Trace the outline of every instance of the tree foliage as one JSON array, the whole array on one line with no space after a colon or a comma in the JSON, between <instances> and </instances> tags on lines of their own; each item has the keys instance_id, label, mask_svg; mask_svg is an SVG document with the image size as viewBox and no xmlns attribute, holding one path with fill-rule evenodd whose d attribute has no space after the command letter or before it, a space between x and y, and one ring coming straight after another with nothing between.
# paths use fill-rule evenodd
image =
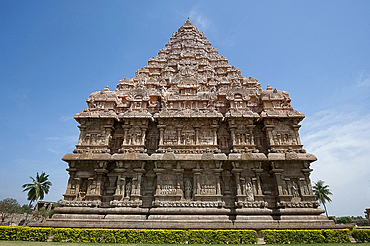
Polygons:
<instances>
[{"instance_id":1,"label":"tree foliage","mask_svg":"<svg viewBox=\"0 0 370 246\"><path fill-rule=\"evenodd\" d=\"M1 223L3 223L7 214L11 214L16 213L20 210L20 205L16 199L12 198L6 198L1 201L0 202L1 221Z\"/></svg>"},{"instance_id":2,"label":"tree foliage","mask_svg":"<svg viewBox=\"0 0 370 246\"><path fill-rule=\"evenodd\" d=\"M336 223L339 224L348 224L352 223L352 221L351 217L347 216L342 216L344 217L340 217L336 219Z\"/></svg>"},{"instance_id":3,"label":"tree foliage","mask_svg":"<svg viewBox=\"0 0 370 246\"><path fill-rule=\"evenodd\" d=\"M327 218L328 216L327 209L325 204L328 202L330 203L333 200L328 196L333 194L331 192L329 189L329 185L326 185L324 184L325 182L321 180L317 181L319 182L314 183L313 190L317 200L323 205L326 213Z\"/></svg>"},{"instance_id":4,"label":"tree foliage","mask_svg":"<svg viewBox=\"0 0 370 246\"><path fill-rule=\"evenodd\" d=\"M19 213L23 214L24 213L31 214L33 210L33 205L29 204L25 204L21 206L20 209Z\"/></svg>"},{"instance_id":5,"label":"tree foliage","mask_svg":"<svg viewBox=\"0 0 370 246\"><path fill-rule=\"evenodd\" d=\"M28 195L27 200L31 201L30 202L30 205L35 201L44 199L45 194L48 194L50 188L52 184L48 179L49 175L46 175L43 171L40 176L37 172L36 178L30 177L31 178L33 182L28 184L24 184L22 187L23 189L24 187L23 192L28 191Z\"/></svg>"}]
</instances>

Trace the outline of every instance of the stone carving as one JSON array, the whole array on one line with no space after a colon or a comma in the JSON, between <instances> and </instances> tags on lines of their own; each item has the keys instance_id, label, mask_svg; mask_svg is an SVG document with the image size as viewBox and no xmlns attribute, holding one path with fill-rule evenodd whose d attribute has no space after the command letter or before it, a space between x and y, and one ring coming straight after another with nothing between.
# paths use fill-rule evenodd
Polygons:
<instances>
[{"instance_id":1,"label":"stone carving","mask_svg":"<svg viewBox=\"0 0 370 246\"><path fill-rule=\"evenodd\" d=\"M253 202L244 202L238 201L240 202L236 202L236 207L241 208L264 208L268 206L268 203L263 201Z\"/></svg>"},{"instance_id":2,"label":"stone carving","mask_svg":"<svg viewBox=\"0 0 370 246\"><path fill-rule=\"evenodd\" d=\"M253 183L249 182L246 187L246 191L247 199L248 202L253 202L254 200L254 194L252 184Z\"/></svg>"},{"instance_id":3,"label":"stone carving","mask_svg":"<svg viewBox=\"0 0 370 246\"><path fill-rule=\"evenodd\" d=\"M280 208L316 208L320 205L319 202L315 201L305 202L287 202L281 201L283 202L278 202L277 205Z\"/></svg>"},{"instance_id":4,"label":"stone carving","mask_svg":"<svg viewBox=\"0 0 370 246\"><path fill-rule=\"evenodd\" d=\"M293 180L292 187L293 198L294 197L299 197L300 195L298 190L299 190L297 183L296 184Z\"/></svg>"},{"instance_id":5,"label":"stone carving","mask_svg":"<svg viewBox=\"0 0 370 246\"><path fill-rule=\"evenodd\" d=\"M158 201L154 201L156 202L153 202L153 206L158 207L191 207L198 208L196 207L203 208L210 208L214 207L216 208L220 207L224 207L224 202L198 202L194 201L190 202L184 201L175 202L167 201L162 202Z\"/></svg>"},{"instance_id":6,"label":"stone carving","mask_svg":"<svg viewBox=\"0 0 370 246\"><path fill-rule=\"evenodd\" d=\"M114 201L110 201L110 206L113 207L138 207L142 206L142 201L120 201L112 200Z\"/></svg>"},{"instance_id":7,"label":"stone carving","mask_svg":"<svg viewBox=\"0 0 370 246\"><path fill-rule=\"evenodd\" d=\"M99 207L101 206L101 202L99 201L69 201L63 200L59 202L59 205L63 206L74 207Z\"/></svg>"},{"instance_id":8,"label":"stone carving","mask_svg":"<svg viewBox=\"0 0 370 246\"><path fill-rule=\"evenodd\" d=\"M280 215L278 209L305 208L304 212L287 210L281 214L298 214L315 215L320 214L315 210L307 210L307 208L318 209L312 191L309 164L317 159L314 155L305 153L299 138L299 123L305 116L291 108L289 93L268 86L264 91L256 78L242 76L239 69L229 65L227 58L219 55L217 51L206 38L188 19L172 37L156 57L150 58L146 66L137 70L134 77L121 79L113 92L107 87L91 94L87 100L88 108L73 116L79 124L80 134L75 151L62 157L69 165L69 178L60 213L71 214L81 212L73 207L99 207L99 214L117 214L145 216L149 219L162 215L186 212L190 216L211 215L210 208L216 209L215 215L231 218L252 213L264 213L272 221ZM274 210L274 217L267 215L268 210ZM83 214L92 214L91 210L83 210ZM175 206L176 210L165 210Z\"/></svg>"},{"instance_id":9,"label":"stone carving","mask_svg":"<svg viewBox=\"0 0 370 246\"><path fill-rule=\"evenodd\" d=\"M190 180L188 178L187 180L186 178L184 187L185 193L185 199L191 199L192 189L192 185Z\"/></svg>"},{"instance_id":10,"label":"stone carving","mask_svg":"<svg viewBox=\"0 0 370 246\"><path fill-rule=\"evenodd\" d=\"M129 198L131 195L132 187L131 182L129 182L126 184L125 191L125 197Z\"/></svg>"}]
</instances>

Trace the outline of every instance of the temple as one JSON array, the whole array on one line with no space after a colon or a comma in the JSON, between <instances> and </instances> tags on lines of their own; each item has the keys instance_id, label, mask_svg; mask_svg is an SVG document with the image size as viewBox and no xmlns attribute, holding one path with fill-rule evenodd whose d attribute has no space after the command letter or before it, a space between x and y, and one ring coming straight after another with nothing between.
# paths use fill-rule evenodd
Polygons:
<instances>
[{"instance_id":1,"label":"temple","mask_svg":"<svg viewBox=\"0 0 370 246\"><path fill-rule=\"evenodd\" d=\"M206 38L188 19L170 39L157 56L149 59L148 65L138 70L134 78L123 78L113 92L107 87L91 94L87 100L88 108L73 116L79 124L80 134L76 149L62 158L68 165L69 179L61 206L46 225L65 227L148 228L169 228L186 229L195 228L212 229L325 228L333 226L333 222L323 216L312 190L310 178L310 164L317 158L303 150L298 131L304 115L294 110L288 93L268 86L264 91L256 78L242 76L240 70L229 64L227 58L219 55L217 51Z\"/></svg>"}]
</instances>

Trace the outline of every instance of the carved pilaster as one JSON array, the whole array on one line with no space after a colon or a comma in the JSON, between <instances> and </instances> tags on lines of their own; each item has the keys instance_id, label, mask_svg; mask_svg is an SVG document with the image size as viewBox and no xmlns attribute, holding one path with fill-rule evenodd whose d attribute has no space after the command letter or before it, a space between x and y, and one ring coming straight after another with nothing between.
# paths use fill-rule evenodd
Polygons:
<instances>
[{"instance_id":1,"label":"carved pilaster","mask_svg":"<svg viewBox=\"0 0 370 246\"><path fill-rule=\"evenodd\" d=\"M233 173L235 177L236 187L236 194L237 196L241 196L242 194L242 189L240 180L240 176L243 169L238 168L237 169L238 165L236 167L236 163L235 165L231 172Z\"/></svg>"},{"instance_id":2,"label":"carved pilaster","mask_svg":"<svg viewBox=\"0 0 370 246\"><path fill-rule=\"evenodd\" d=\"M216 195L221 195L219 196L223 195L221 193L221 183L220 178L221 172L224 170L220 168L217 168L212 170L214 171L216 178Z\"/></svg>"},{"instance_id":3,"label":"carved pilaster","mask_svg":"<svg viewBox=\"0 0 370 246\"><path fill-rule=\"evenodd\" d=\"M280 169L275 166L273 162L272 165L273 167L270 172L274 175L274 179L276 183L278 194L278 196L282 196L284 195L283 190L283 181L281 177L282 177L282 172L283 174L284 169Z\"/></svg>"},{"instance_id":4,"label":"carved pilaster","mask_svg":"<svg viewBox=\"0 0 370 246\"><path fill-rule=\"evenodd\" d=\"M182 189L183 177L184 169L181 169L180 164L177 165L179 166L175 169L173 169L173 170L176 175L176 195L182 196L181 197L182 200L184 192Z\"/></svg>"},{"instance_id":5,"label":"carved pilaster","mask_svg":"<svg viewBox=\"0 0 370 246\"><path fill-rule=\"evenodd\" d=\"M266 132L266 136L268 140L269 146L271 146L275 145L273 136L272 131L273 130L275 126L271 125L264 125L266 126L262 129Z\"/></svg>"},{"instance_id":6,"label":"carved pilaster","mask_svg":"<svg viewBox=\"0 0 370 246\"><path fill-rule=\"evenodd\" d=\"M157 182L155 195L158 196L160 195L161 187L162 179L162 175L164 171L164 169L160 168L154 168L153 170L155 173L157 177Z\"/></svg>"},{"instance_id":7,"label":"carved pilaster","mask_svg":"<svg viewBox=\"0 0 370 246\"><path fill-rule=\"evenodd\" d=\"M158 128L160 133L159 146L162 146L164 143L164 131L166 126L164 125L159 125L157 126Z\"/></svg>"},{"instance_id":8,"label":"carved pilaster","mask_svg":"<svg viewBox=\"0 0 370 246\"><path fill-rule=\"evenodd\" d=\"M253 168L252 171L254 172L255 176L255 178L252 178L253 186L255 190L255 197L260 197L262 198L264 196L262 192L261 180L260 177L263 170L263 169L259 167L257 168Z\"/></svg>"},{"instance_id":9,"label":"carved pilaster","mask_svg":"<svg viewBox=\"0 0 370 246\"><path fill-rule=\"evenodd\" d=\"M193 169L194 179L194 183L193 181L194 185L193 192L193 197L195 197L195 196L200 194L200 188L201 190L200 183L200 176L202 172L202 168L201 170L198 166L196 169Z\"/></svg>"},{"instance_id":10,"label":"carved pilaster","mask_svg":"<svg viewBox=\"0 0 370 246\"><path fill-rule=\"evenodd\" d=\"M136 201L141 199L141 189L142 177L146 171L145 170L143 167L142 168L134 169L134 170L136 174L136 178L133 178L133 183L131 197L132 200Z\"/></svg>"},{"instance_id":11,"label":"carved pilaster","mask_svg":"<svg viewBox=\"0 0 370 246\"><path fill-rule=\"evenodd\" d=\"M101 196L103 195L103 191L102 188L104 184L104 178L108 171L106 168L107 166L107 162L103 161L100 161L98 165L99 167L95 169L96 177L97 175L96 184L96 194L92 195L94 200L98 200L101 201Z\"/></svg>"},{"instance_id":12,"label":"carved pilaster","mask_svg":"<svg viewBox=\"0 0 370 246\"><path fill-rule=\"evenodd\" d=\"M126 178L125 180L124 174L126 171L125 167L124 169L123 166L123 161L117 161L115 171L117 174L117 183L115 192L113 198L115 199L113 200L121 201L124 199L126 187L125 188L126 182Z\"/></svg>"}]
</instances>

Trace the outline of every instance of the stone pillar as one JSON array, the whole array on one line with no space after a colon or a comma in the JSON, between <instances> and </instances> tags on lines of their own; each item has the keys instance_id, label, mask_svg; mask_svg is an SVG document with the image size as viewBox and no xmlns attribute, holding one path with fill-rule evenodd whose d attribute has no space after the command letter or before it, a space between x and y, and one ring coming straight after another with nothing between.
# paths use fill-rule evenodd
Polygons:
<instances>
[{"instance_id":1,"label":"stone pillar","mask_svg":"<svg viewBox=\"0 0 370 246\"><path fill-rule=\"evenodd\" d=\"M232 143L234 147L236 144L235 129L236 128L232 128L230 129L231 133Z\"/></svg>"},{"instance_id":2,"label":"stone pillar","mask_svg":"<svg viewBox=\"0 0 370 246\"><path fill-rule=\"evenodd\" d=\"M293 125L294 135L295 138L297 142L297 145L302 145L300 139L298 131L301 126L299 125Z\"/></svg>"},{"instance_id":3,"label":"stone pillar","mask_svg":"<svg viewBox=\"0 0 370 246\"><path fill-rule=\"evenodd\" d=\"M117 167L115 170L118 176L117 179L117 185L116 190L114 196L114 200L118 200L119 201L123 200L125 192L125 185L126 179L125 181L124 173L126 170L127 169L123 168L123 161L119 161L116 163Z\"/></svg>"},{"instance_id":4,"label":"stone pillar","mask_svg":"<svg viewBox=\"0 0 370 246\"><path fill-rule=\"evenodd\" d=\"M130 126L125 125L121 127L124 128L124 136L123 145L127 145L129 144L128 137L129 139L128 133Z\"/></svg>"},{"instance_id":5,"label":"stone pillar","mask_svg":"<svg viewBox=\"0 0 370 246\"><path fill-rule=\"evenodd\" d=\"M176 175L176 195L181 195L181 200L183 197L183 193L184 191L182 189L183 177L184 169L181 169L179 165L176 169L173 169L173 170Z\"/></svg>"},{"instance_id":6,"label":"stone pillar","mask_svg":"<svg viewBox=\"0 0 370 246\"><path fill-rule=\"evenodd\" d=\"M195 144L198 145L199 145L199 127L194 127L195 131Z\"/></svg>"},{"instance_id":7,"label":"stone pillar","mask_svg":"<svg viewBox=\"0 0 370 246\"><path fill-rule=\"evenodd\" d=\"M143 145L145 145L146 132L147 128L142 128L142 134L141 145L145 146Z\"/></svg>"},{"instance_id":8,"label":"stone pillar","mask_svg":"<svg viewBox=\"0 0 370 246\"><path fill-rule=\"evenodd\" d=\"M217 128L213 128L213 145L217 145Z\"/></svg>"},{"instance_id":9,"label":"stone pillar","mask_svg":"<svg viewBox=\"0 0 370 246\"><path fill-rule=\"evenodd\" d=\"M273 168L272 167L271 172L275 177L275 181L277 185L278 193L279 196L285 195L283 193L282 180L281 176L283 171L284 171L283 169ZM274 166L273 162L272 165Z\"/></svg>"},{"instance_id":10,"label":"stone pillar","mask_svg":"<svg viewBox=\"0 0 370 246\"><path fill-rule=\"evenodd\" d=\"M103 143L100 144L103 144L108 147L109 143L109 141L112 137L112 132L114 128L113 125L114 124L113 120L110 120L110 119L105 123L107 124L103 126L105 131L105 138Z\"/></svg>"},{"instance_id":11,"label":"stone pillar","mask_svg":"<svg viewBox=\"0 0 370 246\"><path fill-rule=\"evenodd\" d=\"M245 178L240 178L242 194L244 197L246 194L246 182Z\"/></svg>"},{"instance_id":12,"label":"stone pillar","mask_svg":"<svg viewBox=\"0 0 370 246\"><path fill-rule=\"evenodd\" d=\"M99 166L95 171L97 175L97 184L96 191L97 199L101 200L102 192L103 194L102 188L103 182L103 178L106 173L108 173L108 170L106 169L107 165L107 163L106 161L102 161L97 165Z\"/></svg>"},{"instance_id":13,"label":"stone pillar","mask_svg":"<svg viewBox=\"0 0 370 246\"><path fill-rule=\"evenodd\" d=\"M159 144L160 146L164 144L164 133L165 125L160 125L156 126L158 127L160 134Z\"/></svg>"},{"instance_id":14,"label":"stone pillar","mask_svg":"<svg viewBox=\"0 0 370 246\"><path fill-rule=\"evenodd\" d=\"M263 169L259 167L260 168L254 168L252 169L255 174L255 178L252 178L252 180L255 184L252 186L256 187L256 193L255 191L256 196L263 196L262 189L261 185L260 176L263 171Z\"/></svg>"},{"instance_id":15,"label":"stone pillar","mask_svg":"<svg viewBox=\"0 0 370 246\"><path fill-rule=\"evenodd\" d=\"M266 132L267 137L269 142L270 147L271 146L275 145L272 133L272 131L274 127L273 125L266 125L264 128L264 129Z\"/></svg>"},{"instance_id":16,"label":"stone pillar","mask_svg":"<svg viewBox=\"0 0 370 246\"><path fill-rule=\"evenodd\" d=\"M242 170L242 169L237 168L233 168L231 172L233 173L235 177L236 187L236 194L237 196L241 196L242 194L241 186L240 181L240 177Z\"/></svg>"},{"instance_id":17,"label":"stone pillar","mask_svg":"<svg viewBox=\"0 0 370 246\"><path fill-rule=\"evenodd\" d=\"M141 168L135 169L133 170L135 171L137 175L135 176L137 176L136 181L137 179L137 184L135 186L135 190L134 197L136 197L135 201L136 200L138 200L141 195L141 187L142 177L145 172L146 172L143 166ZM133 195L130 196L133 197Z\"/></svg>"},{"instance_id":18,"label":"stone pillar","mask_svg":"<svg viewBox=\"0 0 370 246\"><path fill-rule=\"evenodd\" d=\"M216 195L222 195L221 192L221 186L220 179L220 175L223 170L224 169L218 168L217 169L213 169L214 172L216 176Z\"/></svg>"},{"instance_id":19,"label":"stone pillar","mask_svg":"<svg viewBox=\"0 0 370 246\"><path fill-rule=\"evenodd\" d=\"M254 140L253 130L255 126L255 125L248 125L247 127L249 135L250 135L250 143L248 144L252 145L255 145ZM253 122L251 123L253 124Z\"/></svg>"},{"instance_id":20,"label":"stone pillar","mask_svg":"<svg viewBox=\"0 0 370 246\"><path fill-rule=\"evenodd\" d=\"M75 200L78 193L77 190L77 186L78 182L76 182L75 175L77 171L77 168L75 168L75 161L71 161L69 164L69 168L65 170L67 170L69 174L69 177L66 192L63 196L64 196L64 200L69 200L67 201Z\"/></svg>"},{"instance_id":21,"label":"stone pillar","mask_svg":"<svg viewBox=\"0 0 370 246\"><path fill-rule=\"evenodd\" d=\"M161 191L160 193L161 189L161 178L164 171L164 169L160 168L154 168L153 170L155 173L157 177L157 184L156 188L155 195L160 195Z\"/></svg>"},{"instance_id":22,"label":"stone pillar","mask_svg":"<svg viewBox=\"0 0 370 246\"><path fill-rule=\"evenodd\" d=\"M308 191L309 191L309 195L313 196L314 195L313 192L311 182L309 177L311 172L314 170L309 168L305 168L303 169L302 170L302 171L304 175L305 178L304 179L306 183Z\"/></svg>"},{"instance_id":23,"label":"stone pillar","mask_svg":"<svg viewBox=\"0 0 370 246\"><path fill-rule=\"evenodd\" d=\"M200 185L199 180L200 182L200 176L202 171L203 170L197 167L196 169L193 169L194 177L194 182L193 193L193 197L196 197L194 196L200 194Z\"/></svg>"},{"instance_id":24,"label":"stone pillar","mask_svg":"<svg viewBox=\"0 0 370 246\"><path fill-rule=\"evenodd\" d=\"M176 129L177 135L177 143L178 145L182 144L181 141L181 127L177 127Z\"/></svg>"},{"instance_id":25,"label":"stone pillar","mask_svg":"<svg viewBox=\"0 0 370 246\"><path fill-rule=\"evenodd\" d=\"M76 190L75 199L73 200L78 200L79 196L80 186L80 178L76 177L77 178L74 178L76 185Z\"/></svg>"}]
</instances>

